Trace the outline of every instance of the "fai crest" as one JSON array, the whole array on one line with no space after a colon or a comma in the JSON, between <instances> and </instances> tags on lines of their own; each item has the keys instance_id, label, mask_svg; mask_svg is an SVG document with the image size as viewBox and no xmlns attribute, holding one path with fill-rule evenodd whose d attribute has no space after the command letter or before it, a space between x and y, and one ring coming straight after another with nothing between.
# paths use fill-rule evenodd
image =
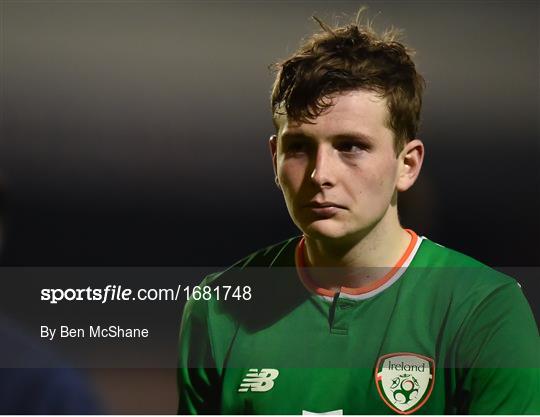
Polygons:
<instances>
[{"instance_id":1,"label":"fai crest","mask_svg":"<svg viewBox=\"0 0 540 417\"><path fill-rule=\"evenodd\" d=\"M423 406L431 394L433 388L435 377L435 368L433 359L418 354L404 352L385 355L379 358L375 373L375 381L379 394L385 403L392 409L400 414L410 414L416 411Z\"/></svg>"}]
</instances>

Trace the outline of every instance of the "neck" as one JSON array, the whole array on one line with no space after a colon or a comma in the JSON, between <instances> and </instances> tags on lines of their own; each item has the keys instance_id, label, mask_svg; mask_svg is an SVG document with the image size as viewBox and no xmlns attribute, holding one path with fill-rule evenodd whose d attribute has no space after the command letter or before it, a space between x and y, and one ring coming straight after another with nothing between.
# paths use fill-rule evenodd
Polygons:
<instances>
[{"instance_id":1,"label":"neck","mask_svg":"<svg viewBox=\"0 0 540 417\"><path fill-rule=\"evenodd\" d=\"M341 287L358 287L367 285L382 277L394 267L405 251L412 237L400 226L396 207L391 207L382 219L372 227L357 234L340 240L332 239L315 239L305 236L305 257L306 265L313 268L310 273L318 286L329 289L337 289Z\"/></svg>"}]
</instances>

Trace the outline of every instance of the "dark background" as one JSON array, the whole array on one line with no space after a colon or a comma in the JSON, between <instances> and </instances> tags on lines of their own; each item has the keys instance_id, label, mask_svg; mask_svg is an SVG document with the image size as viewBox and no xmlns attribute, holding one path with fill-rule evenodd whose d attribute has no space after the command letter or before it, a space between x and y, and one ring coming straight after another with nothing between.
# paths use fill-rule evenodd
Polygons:
<instances>
[{"instance_id":1,"label":"dark background","mask_svg":"<svg viewBox=\"0 0 540 417\"><path fill-rule=\"evenodd\" d=\"M402 224L439 243L465 253L495 267L540 266L540 79L539 2L295 2L1 1L0 106L0 164L6 196L3 260L4 265L128 265L225 266L257 249L299 233L290 220L274 182L266 140L273 133L268 98L273 77L267 65L288 56L318 26L308 18L313 14L329 22L346 22L365 3L379 30L392 24L405 30L405 42L417 50L416 63L427 81L421 137L427 148L426 160L420 180L401 200ZM156 371L151 380L163 380L162 401L146 395L147 370L133 370L133 376L109 370L98 376L100 388L110 397L110 409L116 412L174 412L174 372ZM540 284L532 277L522 284L538 318Z\"/></svg>"}]
</instances>

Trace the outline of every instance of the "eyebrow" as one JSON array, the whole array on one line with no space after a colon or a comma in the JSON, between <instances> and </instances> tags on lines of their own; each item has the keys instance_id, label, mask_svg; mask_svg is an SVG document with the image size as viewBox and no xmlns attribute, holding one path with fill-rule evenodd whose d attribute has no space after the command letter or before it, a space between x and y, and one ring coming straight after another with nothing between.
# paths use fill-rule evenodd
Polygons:
<instances>
[{"instance_id":1,"label":"eyebrow","mask_svg":"<svg viewBox=\"0 0 540 417\"><path fill-rule=\"evenodd\" d=\"M373 142L375 141L372 137L366 134L359 132L343 132L345 133L340 133L336 135L331 136L330 139L337 140L357 140Z\"/></svg>"},{"instance_id":2,"label":"eyebrow","mask_svg":"<svg viewBox=\"0 0 540 417\"><path fill-rule=\"evenodd\" d=\"M359 132L342 132L335 135L329 137L330 140L356 140L374 142L376 141L370 136L366 134ZM292 132L286 132L281 135L281 139L287 140L299 138L312 140L315 138L302 132Z\"/></svg>"}]
</instances>

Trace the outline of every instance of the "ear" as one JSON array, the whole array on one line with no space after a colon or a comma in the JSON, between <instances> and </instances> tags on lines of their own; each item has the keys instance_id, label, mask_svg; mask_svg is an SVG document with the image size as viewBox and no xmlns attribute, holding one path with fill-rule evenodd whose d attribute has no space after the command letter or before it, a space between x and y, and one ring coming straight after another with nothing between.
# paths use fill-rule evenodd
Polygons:
<instances>
[{"instance_id":1,"label":"ear","mask_svg":"<svg viewBox=\"0 0 540 417\"><path fill-rule=\"evenodd\" d=\"M276 135L272 135L269 139L269 148L271 155L274 173L277 179L277 137Z\"/></svg>"},{"instance_id":2,"label":"ear","mask_svg":"<svg viewBox=\"0 0 540 417\"><path fill-rule=\"evenodd\" d=\"M425 151L423 143L418 139L414 139L406 144L398 157L399 161L399 169L396 187L397 191L402 192L410 188L415 182L420 172L422 165Z\"/></svg>"}]
</instances>

